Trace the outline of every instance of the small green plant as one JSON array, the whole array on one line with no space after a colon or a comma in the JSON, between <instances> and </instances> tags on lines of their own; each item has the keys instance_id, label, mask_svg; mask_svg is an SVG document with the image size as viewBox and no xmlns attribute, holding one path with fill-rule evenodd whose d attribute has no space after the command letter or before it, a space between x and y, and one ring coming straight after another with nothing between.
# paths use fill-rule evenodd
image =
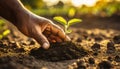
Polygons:
<instances>
[{"instance_id":1,"label":"small green plant","mask_svg":"<svg viewBox=\"0 0 120 69\"><path fill-rule=\"evenodd\" d=\"M60 23L64 26L64 30L66 34L71 33L73 31L69 29L70 26L76 23L79 23L83 20L75 18L74 18L68 21L64 19L64 18L60 16L57 16L53 18L54 20Z\"/></svg>"}]
</instances>

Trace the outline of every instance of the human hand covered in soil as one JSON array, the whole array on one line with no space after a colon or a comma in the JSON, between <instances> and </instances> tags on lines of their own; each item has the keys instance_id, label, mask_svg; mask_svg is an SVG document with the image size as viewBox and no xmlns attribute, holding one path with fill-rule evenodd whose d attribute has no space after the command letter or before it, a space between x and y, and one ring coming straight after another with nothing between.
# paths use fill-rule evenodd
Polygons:
<instances>
[{"instance_id":1,"label":"human hand covered in soil","mask_svg":"<svg viewBox=\"0 0 120 69\"><path fill-rule=\"evenodd\" d=\"M44 49L48 49L50 45L49 41L50 42L61 42L70 40L68 36L66 36L64 32L60 27L56 25L51 21L50 20L36 15L29 11L25 8L23 6L19 0L1 0L0 3L0 16L1 16L12 23L24 34L35 39L37 42L41 44L41 45Z\"/></svg>"},{"instance_id":2,"label":"human hand covered in soil","mask_svg":"<svg viewBox=\"0 0 120 69\"><path fill-rule=\"evenodd\" d=\"M24 34L30 37L34 37L32 38L36 39L37 42L41 44L44 49L48 49L50 45L49 42L61 42L70 40L68 36L66 36L64 32L60 27L56 25L51 21L47 19L40 17L37 16L37 17L33 15L31 15L29 20L28 18L25 22L26 23L23 23L22 27L19 27L18 25L18 29Z\"/></svg>"}]
</instances>

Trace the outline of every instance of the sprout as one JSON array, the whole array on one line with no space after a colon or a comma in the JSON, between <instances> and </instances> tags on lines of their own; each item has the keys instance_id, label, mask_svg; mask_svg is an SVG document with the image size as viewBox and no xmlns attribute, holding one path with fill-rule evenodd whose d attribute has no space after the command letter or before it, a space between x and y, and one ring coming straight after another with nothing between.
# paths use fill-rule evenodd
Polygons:
<instances>
[{"instance_id":1,"label":"sprout","mask_svg":"<svg viewBox=\"0 0 120 69\"><path fill-rule=\"evenodd\" d=\"M67 22L64 18L60 16L57 16L53 18L55 20L60 23L64 26L64 30L66 34L71 33L73 31L67 28L71 27L70 26L76 23L78 23L82 21L81 19L74 18L70 20Z\"/></svg>"}]
</instances>

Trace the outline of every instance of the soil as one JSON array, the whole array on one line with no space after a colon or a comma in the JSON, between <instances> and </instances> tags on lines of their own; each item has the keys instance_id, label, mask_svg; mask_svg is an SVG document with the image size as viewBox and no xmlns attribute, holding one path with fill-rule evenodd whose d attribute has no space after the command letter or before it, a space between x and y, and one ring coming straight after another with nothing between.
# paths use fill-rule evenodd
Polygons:
<instances>
[{"instance_id":1,"label":"soil","mask_svg":"<svg viewBox=\"0 0 120 69\"><path fill-rule=\"evenodd\" d=\"M40 48L36 50L31 50L30 55L32 55L39 59L48 60L46 61L51 61L55 62L55 61L70 60L80 58L85 56L86 54L87 56L87 51L83 48L82 48L80 44L78 44L71 42L64 42L60 43L51 43L51 47L47 50L46 50L42 48Z\"/></svg>"},{"instance_id":2,"label":"soil","mask_svg":"<svg viewBox=\"0 0 120 69\"><path fill-rule=\"evenodd\" d=\"M0 41L0 69L120 69L120 28L117 26L120 26L120 20L117 19L117 22L115 17L109 18L103 18L105 19L97 18L93 18L89 17L82 20L85 21L81 24L76 25L71 28L73 31L73 33L69 34L69 35L72 40L73 41L68 42L56 43L51 43L51 45L49 49L47 50L42 49L40 46L34 39L26 37L15 29L12 28L11 31L13 32L6 37L1 40ZM91 22L91 24L88 25L89 22ZM93 21L94 19L94 23L92 23ZM106 26L107 24L107 28Z\"/></svg>"}]
</instances>

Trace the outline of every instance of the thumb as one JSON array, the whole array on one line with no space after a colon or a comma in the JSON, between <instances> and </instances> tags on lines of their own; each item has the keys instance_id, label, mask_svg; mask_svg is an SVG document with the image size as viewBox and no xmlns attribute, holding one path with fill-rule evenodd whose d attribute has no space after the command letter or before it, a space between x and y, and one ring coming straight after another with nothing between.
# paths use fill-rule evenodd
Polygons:
<instances>
[{"instance_id":1,"label":"thumb","mask_svg":"<svg viewBox=\"0 0 120 69\"><path fill-rule=\"evenodd\" d=\"M35 38L37 42L41 44L41 45L44 49L48 49L50 46L50 44L46 37L41 33L38 33Z\"/></svg>"}]
</instances>

